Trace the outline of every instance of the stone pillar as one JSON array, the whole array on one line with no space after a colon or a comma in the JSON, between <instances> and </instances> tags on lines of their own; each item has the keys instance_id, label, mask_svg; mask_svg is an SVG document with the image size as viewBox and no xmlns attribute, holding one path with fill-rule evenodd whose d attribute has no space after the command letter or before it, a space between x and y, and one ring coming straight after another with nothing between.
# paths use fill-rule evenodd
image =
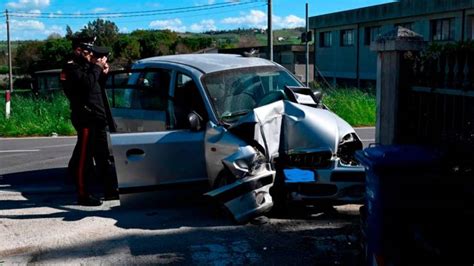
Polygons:
<instances>
[{"instance_id":1,"label":"stone pillar","mask_svg":"<svg viewBox=\"0 0 474 266\"><path fill-rule=\"evenodd\" d=\"M379 37L376 42L371 44L371 50L378 52L377 69L376 98L377 103L376 118L376 143L384 145L396 144L399 103L399 97L400 87L403 83L400 79L400 71L402 57L405 52L410 51L419 51L424 48L425 43L422 36L414 32L402 27L398 27L393 30Z\"/></svg>"}]
</instances>

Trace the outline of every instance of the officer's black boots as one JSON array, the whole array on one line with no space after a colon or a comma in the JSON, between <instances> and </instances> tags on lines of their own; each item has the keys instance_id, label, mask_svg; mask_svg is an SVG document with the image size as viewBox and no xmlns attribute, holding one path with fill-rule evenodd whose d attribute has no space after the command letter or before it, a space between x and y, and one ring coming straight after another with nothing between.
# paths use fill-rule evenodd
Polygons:
<instances>
[{"instance_id":1,"label":"officer's black boots","mask_svg":"<svg viewBox=\"0 0 474 266\"><path fill-rule=\"evenodd\" d=\"M105 191L103 200L107 201L112 200L117 200L119 199L119 195L118 190L114 189L116 190L114 190L109 189Z\"/></svg>"},{"instance_id":2,"label":"officer's black boots","mask_svg":"<svg viewBox=\"0 0 474 266\"><path fill-rule=\"evenodd\" d=\"M78 204L84 206L100 206L102 205L102 201L90 195L86 196L79 196L78 200Z\"/></svg>"}]
</instances>

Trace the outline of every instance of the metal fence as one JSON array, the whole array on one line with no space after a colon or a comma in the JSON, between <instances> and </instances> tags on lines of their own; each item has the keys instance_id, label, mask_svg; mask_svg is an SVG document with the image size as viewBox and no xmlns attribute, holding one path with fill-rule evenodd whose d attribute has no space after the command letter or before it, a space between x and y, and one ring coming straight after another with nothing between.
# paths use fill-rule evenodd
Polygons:
<instances>
[{"instance_id":1,"label":"metal fence","mask_svg":"<svg viewBox=\"0 0 474 266\"><path fill-rule=\"evenodd\" d=\"M454 147L461 149L472 149L474 145L474 45L469 44L451 44L443 46L433 45L422 52L418 53L409 52L404 55L402 60L400 75L402 85L400 93L400 108L399 125L401 125L399 134L401 142L431 144Z\"/></svg>"}]
</instances>

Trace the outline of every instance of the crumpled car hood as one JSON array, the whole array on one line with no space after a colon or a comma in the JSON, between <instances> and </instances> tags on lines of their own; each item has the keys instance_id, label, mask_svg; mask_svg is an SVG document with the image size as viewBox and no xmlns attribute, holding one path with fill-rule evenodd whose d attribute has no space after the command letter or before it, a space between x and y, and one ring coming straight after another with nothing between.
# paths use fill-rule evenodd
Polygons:
<instances>
[{"instance_id":1,"label":"crumpled car hood","mask_svg":"<svg viewBox=\"0 0 474 266\"><path fill-rule=\"evenodd\" d=\"M232 174L235 182L217 188L205 194L223 203L237 222L244 222L269 210L273 205L273 201L269 192L276 176L276 171L271 165L275 158L281 155L301 152L331 152L334 156L337 152L340 140L347 134L354 133L353 128L336 115L327 110L307 106L287 101L279 101L254 109L227 129L216 130L217 126L208 127L206 141L206 151L213 151L206 154L208 172L211 183L215 185L215 180L223 177L218 177L218 173L222 173L223 169ZM265 156L263 161L259 159L260 155Z\"/></svg>"},{"instance_id":2,"label":"crumpled car hood","mask_svg":"<svg viewBox=\"0 0 474 266\"><path fill-rule=\"evenodd\" d=\"M336 154L339 142L346 134L355 133L354 129L346 122L335 114L327 110L307 106L287 101L278 101L273 103L257 108L239 120L228 129L230 131L243 138L247 141L256 141L263 148L269 159L273 159L283 152L290 153L301 151L326 151L330 150L334 154ZM248 132L250 128L254 128L252 133Z\"/></svg>"}]
</instances>

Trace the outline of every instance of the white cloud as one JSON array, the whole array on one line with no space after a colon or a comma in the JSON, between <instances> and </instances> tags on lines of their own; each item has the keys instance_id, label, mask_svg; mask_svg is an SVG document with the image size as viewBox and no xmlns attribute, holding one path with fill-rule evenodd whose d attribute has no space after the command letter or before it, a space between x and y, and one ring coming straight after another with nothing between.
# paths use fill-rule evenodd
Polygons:
<instances>
[{"instance_id":1,"label":"white cloud","mask_svg":"<svg viewBox=\"0 0 474 266\"><path fill-rule=\"evenodd\" d=\"M64 27L56 25L52 25L52 26L44 30L43 33L44 35L48 36L54 33L56 33L62 36L66 35L65 34L65 30Z\"/></svg>"},{"instance_id":2,"label":"white cloud","mask_svg":"<svg viewBox=\"0 0 474 266\"><path fill-rule=\"evenodd\" d=\"M290 15L288 16L287 16L282 19L280 17L276 16L273 17L274 23L276 28L292 28L301 27L305 26L305 20L302 18L298 17L294 15Z\"/></svg>"},{"instance_id":3,"label":"white cloud","mask_svg":"<svg viewBox=\"0 0 474 266\"><path fill-rule=\"evenodd\" d=\"M36 9L37 10L32 10L27 13L29 13L29 17L37 17L41 15L41 11Z\"/></svg>"},{"instance_id":4,"label":"white cloud","mask_svg":"<svg viewBox=\"0 0 474 266\"><path fill-rule=\"evenodd\" d=\"M229 17L222 20L221 23L226 24L236 25L249 27L264 28L266 27L267 19L267 15L263 11L257 10L252 10L248 13L247 14L243 13L242 12L240 17Z\"/></svg>"},{"instance_id":5,"label":"white cloud","mask_svg":"<svg viewBox=\"0 0 474 266\"><path fill-rule=\"evenodd\" d=\"M130 33L130 31L127 27L123 27L119 29L119 32L122 33Z\"/></svg>"},{"instance_id":6,"label":"white cloud","mask_svg":"<svg viewBox=\"0 0 474 266\"><path fill-rule=\"evenodd\" d=\"M267 28L267 13L259 10L252 10L247 13L241 13L241 17L229 17L222 20L221 19L221 23L226 24L237 26L247 27L252 28ZM294 15L290 15L283 18L273 15L272 19L274 28L291 28L300 27L305 25L305 19L301 18Z\"/></svg>"},{"instance_id":7,"label":"white cloud","mask_svg":"<svg viewBox=\"0 0 474 266\"><path fill-rule=\"evenodd\" d=\"M12 39L19 40L32 40L36 39L43 40L49 36L55 33L64 36L66 32L64 26L55 25L47 26L31 21L30 22L18 25L19 26L15 32L12 32Z\"/></svg>"},{"instance_id":8,"label":"white cloud","mask_svg":"<svg viewBox=\"0 0 474 266\"><path fill-rule=\"evenodd\" d=\"M97 8L93 9L93 13L97 13L106 11L108 9L104 8L98 7L100 8Z\"/></svg>"},{"instance_id":9,"label":"white cloud","mask_svg":"<svg viewBox=\"0 0 474 266\"><path fill-rule=\"evenodd\" d=\"M23 10L34 9L38 9L48 7L50 4L50 0L19 0L16 2L9 2L5 5L9 8Z\"/></svg>"},{"instance_id":10,"label":"white cloud","mask_svg":"<svg viewBox=\"0 0 474 266\"><path fill-rule=\"evenodd\" d=\"M44 40L49 36L54 33L64 36L66 31L64 26L55 25L47 26L41 22L36 20L25 20L27 21L19 20L11 20L11 36L10 36L12 40ZM6 26L1 24L0 25L0 34L2 37L6 35Z\"/></svg>"},{"instance_id":11,"label":"white cloud","mask_svg":"<svg viewBox=\"0 0 474 266\"><path fill-rule=\"evenodd\" d=\"M42 31L45 29L45 25L41 22L36 20L27 20L23 21L13 20L12 21L11 25L12 31L22 31L26 30L31 31L38 31L38 30Z\"/></svg>"},{"instance_id":12,"label":"white cloud","mask_svg":"<svg viewBox=\"0 0 474 266\"><path fill-rule=\"evenodd\" d=\"M157 29L167 29L178 32L185 32L186 30L186 26L184 26L181 20L176 18L177 19L162 20L158 20L152 21L149 25L149 27Z\"/></svg>"},{"instance_id":13,"label":"white cloud","mask_svg":"<svg viewBox=\"0 0 474 266\"><path fill-rule=\"evenodd\" d=\"M215 21L211 19L207 20L203 20L198 23L195 23L191 25L190 30L193 32L200 32L209 31L213 31L217 30L217 28L215 24Z\"/></svg>"},{"instance_id":14,"label":"white cloud","mask_svg":"<svg viewBox=\"0 0 474 266\"><path fill-rule=\"evenodd\" d=\"M57 15L61 15L63 12L59 10L60 11L58 11L54 13L50 13L49 16L51 18L55 17Z\"/></svg>"},{"instance_id":15,"label":"white cloud","mask_svg":"<svg viewBox=\"0 0 474 266\"><path fill-rule=\"evenodd\" d=\"M152 2L146 2L144 5L148 7L155 8L160 8L161 6L161 4L160 3Z\"/></svg>"}]
</instances>

